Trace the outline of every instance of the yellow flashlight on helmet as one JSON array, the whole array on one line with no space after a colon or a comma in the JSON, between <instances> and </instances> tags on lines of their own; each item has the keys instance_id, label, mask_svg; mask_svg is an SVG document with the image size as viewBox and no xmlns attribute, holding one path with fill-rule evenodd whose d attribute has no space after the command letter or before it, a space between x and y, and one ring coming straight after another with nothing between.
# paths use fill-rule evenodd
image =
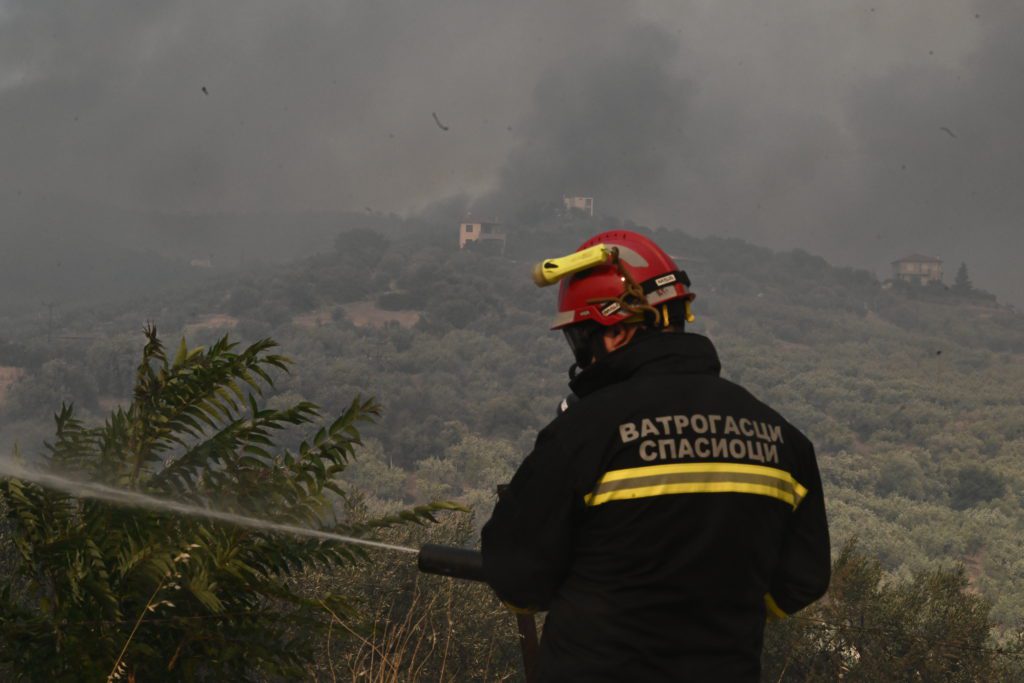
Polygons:
<instances>
[{"instance_id":1,"label":"yellow flashlight on helmet","mask_svg":"<svg viewBox=\"0 0 1024 683\"><path fill-rule=\"evenodd\" d=\"M535 265L532 272L532 278L537 286L543 287L555 284L564 278L578 272L606 264L611 263L617 251L614 247L610 248L603 244L598 244L560 258L547 259Z\"/></svg>"}]
</instances>

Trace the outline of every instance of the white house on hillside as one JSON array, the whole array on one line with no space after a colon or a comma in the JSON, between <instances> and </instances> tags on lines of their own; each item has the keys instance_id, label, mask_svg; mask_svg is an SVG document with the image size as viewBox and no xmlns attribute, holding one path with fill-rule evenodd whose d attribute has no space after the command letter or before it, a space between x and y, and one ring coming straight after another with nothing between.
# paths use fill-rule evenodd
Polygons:
<instances>
[{"instance_id":1,"label":"white house on hillside","mask_svg":"<svg viewBox=\"0 0 1024 683\"><path fill-rule=\"evenodd\" d=\"M943 275L942 260L936 257L919 254L913 254L892 262L893 272L893 279L915 284L926 285L935 282L942 282Z\"/></svg>"},{"instance_id":2,"label":"white house on hillside","mask_svg":"<svg viewBox=\"0 0 1024 683\"><path fill-rule=\"evenodd\" d=\"M574 209L577 209L586 213L592 217L594 214L594 202L593 197L577 196L563 196L563 204L566 211L568 212Z\"/></svg>"},{"instance_id":3,"label":"white house on hillside","mask_svg":"<svg viewBox=\"0 0 1024 683\"><path fill-rule=\"evenodd\" d=\"M503 253L506 238L505 234L500 231L500 223L494 222L484 221L472 218L466 218L460 223L459 242L460 249L464 249L469 242L493 241L501 243L501 248Z\"/></svg>"}]
</instances>

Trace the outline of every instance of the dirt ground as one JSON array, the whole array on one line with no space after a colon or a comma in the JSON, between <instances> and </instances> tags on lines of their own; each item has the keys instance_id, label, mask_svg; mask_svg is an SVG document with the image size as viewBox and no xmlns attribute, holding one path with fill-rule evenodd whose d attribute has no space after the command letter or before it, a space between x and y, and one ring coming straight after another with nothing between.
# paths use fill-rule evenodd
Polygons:
<instances>
[{"instance_id":1,"label":"dirt ground","mask_svg":"<svg viewBox=\"0 0 1024 683\"><path fill-rule=\"evenodd\" d=\"M19 379L24 375L24 368L8 366L0 366L0 404L4 403L9 388Z\"/></svg>"},{"instance_id":2,"label":"dirt ground","mask_svg":"<svg viewBox=\"0 0 1024 683\"><path fill-rule=\"evenodd\" d=\"M380 327L389 322L395 322L404 327L411 327L419 321L420 315L419 311L403 310L396 311L380 310L373 302L363 301L346 304L342 307L348 317L356 327Z\"/></svg>"},{"instance_id":3,"label":"dirt ground","mask_svg":"<svg viewBox=\"0 0 1024 683\"><path fill-rule=\"evenodd\" d=\"M207 314L199 317L196 321L185 326L184 333L187 339L194 331L201 329L232 329L238 324L238 318L224 314Z\"/></svg>"}]
</instances>

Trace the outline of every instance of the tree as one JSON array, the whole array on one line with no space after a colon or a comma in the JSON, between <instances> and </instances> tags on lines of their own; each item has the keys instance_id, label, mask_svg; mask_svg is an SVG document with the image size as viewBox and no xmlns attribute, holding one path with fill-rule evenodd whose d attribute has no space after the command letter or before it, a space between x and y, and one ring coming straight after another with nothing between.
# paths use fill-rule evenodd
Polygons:
<instances>
[{"instance_id":1,"label":"tree","mask_svg":"<svg viewBox=\"0 0 1024 683\"><path fill-rule=\"evenodd\" d=\"M376 266L389 246L388 238L376 231L364 228L352 228L339 233L334 242L335 251L350 264L357 264L364 268L371 269Z\"/></svg>"},{"instance_id":2,"label":"tree","mask_svg":"<svg viewBox=\"0 0 1024 683\"><path fill-rule=\"evenodd\" d=\"M962 262L957 271L952 289L956 292L962 294L967 294L973 291L973 285L969 278L968 271L965 262Z\"/></svg>"},{"instance_id":3,"label":"tree","mask_svg":"<svg viewBox=\"0 0 1024 683\"><path fill-rule=\"evenodd\" d=\"M46 362L34 373L26 375L13 385L10 392L10 404L6 407L10 414L21 417L26 417L45 411L50 406L66 397L74 395L88 408L94 408L97 403L97 385L93 376L76 360L53 359Z\"/></svg>"},{"instance_id":4,"label":"tree","mask_svg":"<svg viewBox=\"0 0 1024 683\"><path fill-rule=\"evenodd\" d=\"M18 555L15 571L0 580L0 664L11 678L23 680L250 680L256 675L302 676L327 618L350 613L345 595L306 596L295 590L293 576L312 566L332 573L366 556L356 545L293 538L207 521L77 499L14 478L0 485L0 503ZM335 510L348 496L338 477L361 443L357 424L374 419L380 411L373 399L355 399L342 414L292 451L275 445L281 431L307 427L320 418L317 407L305 401L279 409L260 408L256 399L289 360L272 352L276 343L266 338L240 351L224 337L207 349L187 347L183 339L174 358L168 358L154 328L149 327L130 406L114 411L100 427L86 427L66 405L56 417L56 438L47 448L43 468L81 479L200 505L214 500L218 509L357 536L397 522L432 520L432 511L454 506L434 504L358 524L336 519Z\"/></svg>"},{"instance_id":5,"label":"tree","mask_svg":"<svg viewBox=\"0 0 1024 683\"><path fill-rule=\"evenodd\" d=\"M884 581L881 566L851 541L842 548L834 563L832 585L824 599L794 617L770 624L766 631L763 680L777 681L954 681L1019 680L1019 648L997 648L991 641L990 603L969 589L964 567L917 572L909 582Z\"/></svg>"},{"instance_id":6,"label":"tree","mask_svg":"<svg viewBox=\"0 0 1024 683\"><path fill-rule=\"evenodd\" d=\"M954 510L964 510L1002 496L1006 488L1006 483L1000 475L989 468L973 463L969 463L959 468L955 473L949 489L950 505Z\"/></svg>"}]
</instances>

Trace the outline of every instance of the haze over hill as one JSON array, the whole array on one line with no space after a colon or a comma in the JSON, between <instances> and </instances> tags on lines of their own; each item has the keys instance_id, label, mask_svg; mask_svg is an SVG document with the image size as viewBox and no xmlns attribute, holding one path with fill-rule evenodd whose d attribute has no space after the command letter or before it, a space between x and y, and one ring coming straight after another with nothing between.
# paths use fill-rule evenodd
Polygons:
<instances>
[{"instance_id":1,"label":"haze over hill","mask_svg":"<svg viewBox=\"0 0 1024 683\"><path fill-rule=\"evenodd\" d=\"M213 275L205 282L159 289L140 288L140 297L126 305L62 309L54 324L61 333L48 342L38 315L8 316L0 342L0 449L17 440L30 458L50 430L46 417L62 401L74 401L81 415L93 421L127 398L137 360L142 320L154 321L168 341L184 334L191 344L212 342L225 332L244 342L271 335L295 361L290 375L279 378L271 407L307 398L335 413L360 394L377 396L386 409L380 425L366 430L373 442L346 476L381 507L452 496L487 514L496 482L506 481L564 395L569 353L559 335L547 332L555 291L535 288L528 276L531 260L567 251L606 222L578 217L519 226L509 234L505 257L457 249L451 225L394 221L382 230L349 230L338 236L336 250L292 263ZM836 544L857 535L888 572L898 576L939 563L965 562L974 586L995 601L994 617L1003 630L1024 623L1024 565L1019 550L1024 518L1019 492L1024 489L1024 402L1024 317L977 292L917 287L885 288L868 272L835 267L805 251L775 252L732 239L698 237L660 229L656 239L683 258L698 294L696 331L711 335L721 354L726 374L772 404L812 438L818 448Z\"/></svg>"},{"instance_id":2,"label":"haze over hill","mask_svg":"<svg viewBox=\"0 0 1024 683\"><path fill-rule=\"evenodd\" d=\"M329 250L339 230L348 226L381 227L399 224L398 218L361 212L218 213L170 212L122 209L66 198L31 198L9 194L0 200L8 219L0 236L0 314L42 310L48 307L119 302L138 296L141 285L151 292L177 285L206 280L217 275L256 268L269 263L280 263ZM407 231L416 229L414 221L401 223Z\"/></svg>"},{"instance_id":3,"label":"haze over hill","mask_svg":"<svg viewBox=\"0 0 1024 683\"><path fill-rule=\"evenodd\" d=\"M748 0L738 3L648 1L435 3L299 2L140 3L126 11L122 3L104 0L80 7L32 0L0 2L0 128L17 134L0 137L0 187L35 201L74 199L143 215L203 216L201 224L269 214L288 217L308 212L419 212L451 219L468 207L514 221L536 201L557 201L563 192L594 195L600 210L701 235L739 236L775 248L802 247L837 262L886 272L888 261L915 250L943 257L951 270L966 260L977 284L1020 306L1024 301L1024 275L1021 269L1024 165L1019 124L1024 117L1024 91L1018 85L1024 47L1017 34L1024 6L995 0L917 0L894 4L799 1L776 6ZM23 243L11 239L25 221L6 201L0 203L0 252L11 253ZM102 230L102 210L56 219L61 229L86 236ZM25 251L37 271L47 263Z\"/></svg>"},{"instance_id":4,"label":"haze over hill","mask_svg":"<svg viewBox=\"0 0 1024 683\"><path fill-rule=\"evenodd\" d=\"M730 0L342 0L0 1L0 463L0 680L333 679L510 680L518 676L520 636L490 587L418 575L407 554L364 562L348 547L71 498L20 480L19 458L68 477L312 528L375 536L409 550L428 542L475 547L499 483L508 481L565 395L570 351L548 328L556 292L535 287L528 276L536 259L563 255L600 230L625 228L652 234L692 276L697 321L688 328L714 341L725 376L772 405L812 439L817 451L833 543L833 583L825 600L766 628L764 677L771 680L1024 680L1024 160L1024 2L1008 0ZM891 260L913 254L929 269L944 260L943 283L888 282ZM457 227L468 216L500 222L501 238L460 248ZM431 519L450 499L471 510L423 526L394 524Z\"/></svg>"}]
</instances>

